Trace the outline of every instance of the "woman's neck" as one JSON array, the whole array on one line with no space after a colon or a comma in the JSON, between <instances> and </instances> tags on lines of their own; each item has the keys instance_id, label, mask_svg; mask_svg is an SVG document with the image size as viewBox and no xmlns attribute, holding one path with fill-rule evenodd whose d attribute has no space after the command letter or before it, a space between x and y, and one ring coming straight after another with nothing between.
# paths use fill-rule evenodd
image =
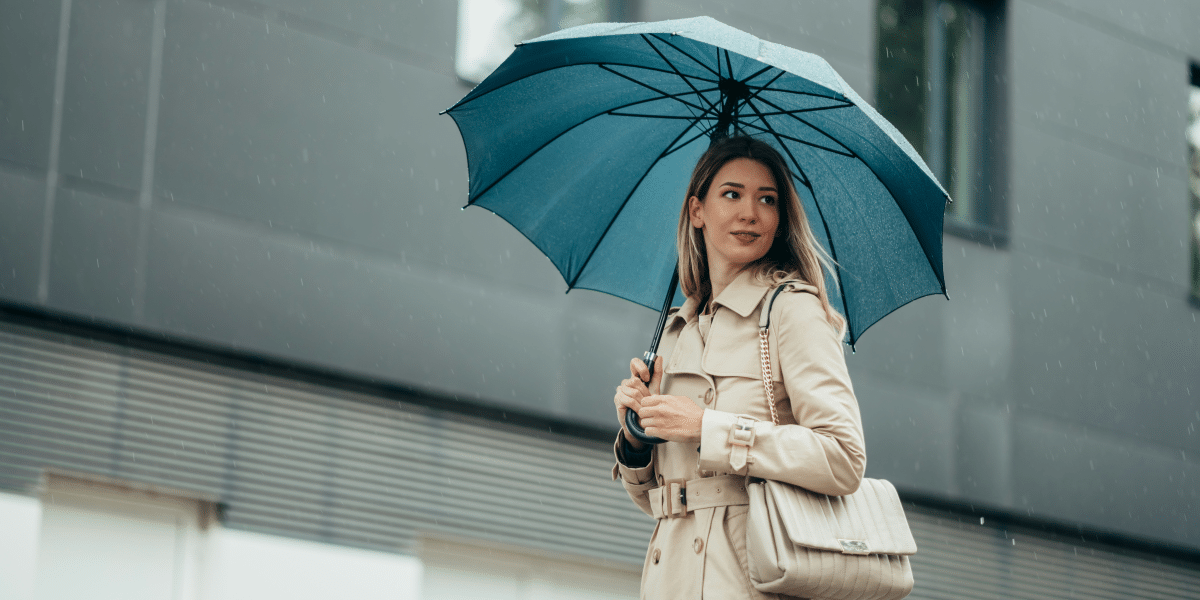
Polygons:
<instances>
[{"instance_id":1,"label":"woman's neck","mask_svg":"<svg viewBox=\"0 0 1200 600\"><path fill-rule=\"evenodd\" d=\"M738 275L745 267L745 265L735 265L722 261L713 261L710 256L708 273L711 286L711 294L709 298L710 302L716 299L721 293Z\"/></svg>"}]
</instances>

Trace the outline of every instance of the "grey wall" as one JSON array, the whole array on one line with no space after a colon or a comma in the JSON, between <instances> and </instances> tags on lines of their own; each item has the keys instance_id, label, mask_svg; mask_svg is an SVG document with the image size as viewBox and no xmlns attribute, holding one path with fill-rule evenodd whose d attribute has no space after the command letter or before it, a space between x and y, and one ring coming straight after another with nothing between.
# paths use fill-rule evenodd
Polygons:
<instances>
[{"instance_id":1,"label":"grey wall","mask_svg":"<svg viewBox=\"0 0 1200 600\"><path fill-rule=\"evenodd\" d=\"M587 290L566 294L556 270L521 236L485 210L459 211L466 198L466 161L452 120L436 115L469 90L453 76L456 2L181 0L0 0L0 297L7 304L75 315L447 394L604 427L615 426L608 399L629 358L645 349L653 313ZM1008 204L1010 243L1000 250L948 235L945 256L950 300L921 299L872 328L849 359L868 430L871 476L890 478L907 491L1200 549L1198 519L1200 429L1200 311L1187 304L1187 203L1184 138L1188 57L1200 57L1200 6L1187 2L1009 0L1006 11L1006 173L998 197ZM644 0L635 16L649 20L708 14L763 37L823 55L863 97L873 98L874 2L720 2ZM64 6L71 7L67 36L58 36Z\"/></svg>"}]
</instances>

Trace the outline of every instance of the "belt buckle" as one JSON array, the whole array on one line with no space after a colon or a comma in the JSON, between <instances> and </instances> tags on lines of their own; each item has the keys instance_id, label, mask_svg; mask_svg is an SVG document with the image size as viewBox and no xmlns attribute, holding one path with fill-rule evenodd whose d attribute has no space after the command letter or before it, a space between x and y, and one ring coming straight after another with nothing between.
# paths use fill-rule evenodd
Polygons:
<instances>
[{"instance_id":1,"label":"belt buckle","mask_svg":"<svg viewBox=\"0 0 1200 600\"><path fill-rule=\"evenodd\" d=\"M687 480L683 479L675 479L664 482L663 491L661 498L662 508L662 513L669 518L680 516L685 516L688 512L686 498L686 486Z\"/></svg>"}]
</instances>

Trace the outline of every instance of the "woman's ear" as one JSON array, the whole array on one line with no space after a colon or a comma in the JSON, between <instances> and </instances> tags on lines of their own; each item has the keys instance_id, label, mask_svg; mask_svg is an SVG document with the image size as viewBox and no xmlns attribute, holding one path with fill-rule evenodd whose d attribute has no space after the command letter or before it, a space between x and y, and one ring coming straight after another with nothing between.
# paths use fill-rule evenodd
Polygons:
<instances>
[{"instance_id":1,"label":"woman's ear","mask_svg":"<svg viewBox=\"0 0 1200 600\"><path fill-rule=\"evenodd\" d=\"M694 228L703 228L703 218L701 212L702 204L697 196L692 196L688 199L689 207L689 211L691 226Z\"/></svg>"}]
</instances>

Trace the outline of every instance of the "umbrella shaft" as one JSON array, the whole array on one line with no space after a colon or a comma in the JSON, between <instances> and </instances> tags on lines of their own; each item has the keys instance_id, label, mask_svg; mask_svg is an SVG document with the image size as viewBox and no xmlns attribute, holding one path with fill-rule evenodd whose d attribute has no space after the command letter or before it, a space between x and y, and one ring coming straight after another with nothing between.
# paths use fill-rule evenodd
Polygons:
<instances>
[{"instance_id":1,"label":"umbrella shaft","mask_svg":"<svg viewBox=\"0 0 1200 600\"><path fill-rule=\"evenodd\" d=\"M654 332L650 347L646 355L650 362L646 364L652 371L653 367L652 359L656 356L672 301L679 280L678 267L673 270L672 276L660 313L658 322Z\"/></svg>"}]
</instances>

